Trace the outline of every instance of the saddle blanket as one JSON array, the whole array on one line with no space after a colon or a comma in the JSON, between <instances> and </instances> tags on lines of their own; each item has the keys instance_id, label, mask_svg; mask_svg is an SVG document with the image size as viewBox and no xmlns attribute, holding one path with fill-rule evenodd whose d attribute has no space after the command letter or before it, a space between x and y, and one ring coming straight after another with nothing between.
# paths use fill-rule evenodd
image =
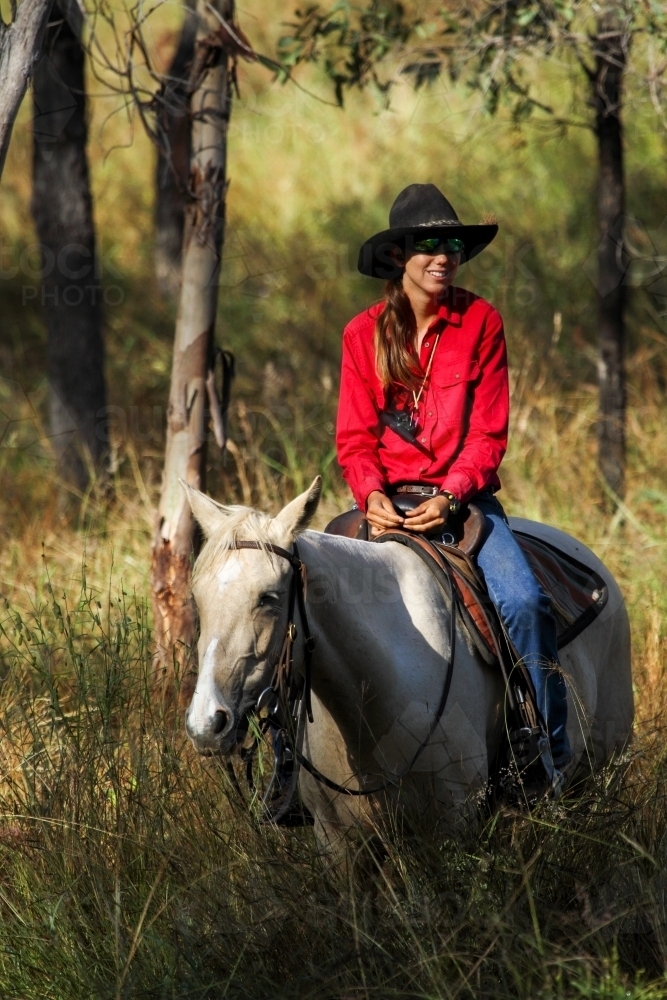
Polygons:
<instances>
[{"instance_id":1,"label":"saddle blanket","mask_svg":"<svg viewBox=\"0 0 667 1000\"><path fill-rule=\"evenodd\" d=\"M538 537L515 527L513 531L535 575L550 599L557 627L557 642L559 650L570 643L600 614L608 599L608 588L597 571ZM495 662L504 648L502 627L473 559L458 547L426 540L399 529L387 531L375 538L375 542L394 541L408 546L432 568L445 561L449 566L459 598L459 606L469 633L481 656L490 663Z\"/></svg>"},{"instance_id":2,"label":"saddle blanket","mask_svg":"<svg viewBox=\"0 0 667 1000\"><path fill-rule=\"evenodd\" d=\"M550 598L558 627L558 647L563 648L584 630L600 613L607 603L608 591L605 582L596 571L564 553L543 540L529 534L514 529L514 533L536 577Z\"/></svg>"}]
</instances>

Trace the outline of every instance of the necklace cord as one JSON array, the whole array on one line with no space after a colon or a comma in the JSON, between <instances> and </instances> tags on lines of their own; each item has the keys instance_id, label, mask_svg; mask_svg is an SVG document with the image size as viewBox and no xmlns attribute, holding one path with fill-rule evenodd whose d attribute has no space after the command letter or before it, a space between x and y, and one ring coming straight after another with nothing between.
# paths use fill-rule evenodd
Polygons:
<instances>
[{"instance_id":1,"label":"necklace cord","mask_svg":"<svg viewBox=\"0 0 667 1000\"><path fill-rule=\"evenodd\" d=\"M412 391L413 401L414 401L413 414L418 414L420 401L430 374L435 353L442 331L441 329L434 332L435 340L429 356L427 367L418 392Z\"/></svg>"}]
</instances>

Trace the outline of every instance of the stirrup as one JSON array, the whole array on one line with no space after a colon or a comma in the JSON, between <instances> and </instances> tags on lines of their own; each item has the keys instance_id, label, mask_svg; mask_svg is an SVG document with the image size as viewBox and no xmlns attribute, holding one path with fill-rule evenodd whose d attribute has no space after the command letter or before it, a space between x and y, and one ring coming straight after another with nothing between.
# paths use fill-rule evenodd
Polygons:
<instances>
[{"instance_id":1,"label":"stirrup","mask_svg":"<svg viewBox=\"0 0 667 1000\"><path fill-rule=\"evenodd\" d=\"M535 805L542 797L548 796L556 802L561 796L566 783L566 776L554 766L548 737L541 726L531 727L525 726L512 731L509 736L510 765L516 776L517 781L530 806Z\"/></svg>"},{"instance_id":2,"label":"stirrup","mask_svg":"<svg viewBox=\"0 0 667 1000\"><path fill-rule=\"evenodd\" d=\"M533 727L523 726L509 733L509 737L511 757L519 773L524 771L539 760L542 754L544 734L540 726Z\"/></svg>"}]
</instances>

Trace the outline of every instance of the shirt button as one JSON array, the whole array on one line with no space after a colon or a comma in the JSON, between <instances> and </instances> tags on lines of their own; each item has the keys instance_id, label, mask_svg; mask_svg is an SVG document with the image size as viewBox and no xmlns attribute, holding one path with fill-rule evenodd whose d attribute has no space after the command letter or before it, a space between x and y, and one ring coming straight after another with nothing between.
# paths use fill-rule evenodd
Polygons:
<instances>
[{"instance_id":1,"label":"shirt button","mask_svg":"<svg viewBox=\"0 0 667 1000\"><path fill-rule=\"evenodd\" d=\"M459 373L456 373L455 377L456 377L457 380L460 376Z\"/></svg>"},{"instance_id":2,"label":"shirt button","mask_svg":"<svg viewBox=\"0 0 667 1000\"><path fill-rule=\"evenodd\" d=\"M422 443L425 443L426 442L426 438L424 437L422 437L421 440Z\"/></svg>"},{"instance_id":3,"label":"shirt button","mask_svg":"<svg viewBox=\"0 0 667 1000\"><path fill-rule=\"evenodd\" d=\"M433 411L428 411L428 416L432 416L433 415Z\"/></svg>"},{"instance_id":4,"label":"shirt button","mask_svg":"<svg viewBox=\"0 0 667 1000\"><path fill-rule=\"evenodd\" d=\"M425 348L428 348L430 346L428 341L424 345Z\"/></svg>"}]
</instances>

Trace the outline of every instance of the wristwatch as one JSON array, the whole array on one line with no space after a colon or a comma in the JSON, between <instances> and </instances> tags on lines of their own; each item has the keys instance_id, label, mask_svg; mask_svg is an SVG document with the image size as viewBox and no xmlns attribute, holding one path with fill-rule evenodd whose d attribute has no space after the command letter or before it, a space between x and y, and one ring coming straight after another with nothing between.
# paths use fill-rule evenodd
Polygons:
<instances>
[{"instance_id":1,"label":"wristwatch","mask_svg":"<svg viewBox=\"0 0 667 1000\"><path fill-rule=\"evenodd\" d=\"M448 499L449 503L449 510L450 514L455 515L459 512L461 505L461 501L455 496L450 492L446 490L440 490L440 494L444 496Z\"/></svg>"}]
</instances>

